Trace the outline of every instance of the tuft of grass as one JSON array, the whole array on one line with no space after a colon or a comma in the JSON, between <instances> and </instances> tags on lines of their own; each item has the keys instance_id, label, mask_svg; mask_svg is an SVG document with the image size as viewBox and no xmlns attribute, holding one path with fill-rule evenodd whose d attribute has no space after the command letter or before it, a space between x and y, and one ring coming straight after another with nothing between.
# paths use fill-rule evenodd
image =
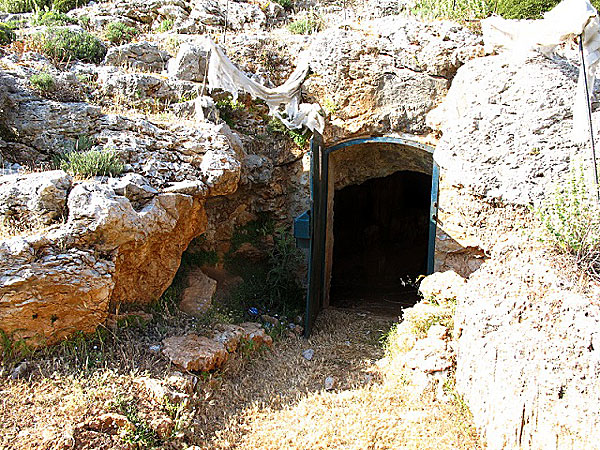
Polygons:
<instances>
[{"instance_id":1,"label":"tuft of grass","mask_svg":"<svg viewBox=\"0 0 600 450\"><path fill-rule=\"evenodd\" d=\"M0 10L9 13L24 13L40 11L49 9L65 13L73 9L86 5L89 0L0 0Z\"/></svg>"},{"instance_id":2,"label":"tuft of grass","mask_svg":"<svg viewBox=\"0 0 600 450\"><path fill-rule=\"evenodd\" d=\"M156 31L160 33L167 32L171 30L172 30L174 25L174 21L171 19L166 19L162 21Z\"/></svg>"},{"instance_id":3,"label":"tuft of grass","mask_svg":"<svg viewBox=\"0 0 600 450\"><path fill-rule=\"evenodd\" d=\"M76 24L77 20L70 17L64 13L56 10L48 10L46 11L39 11L35 14L31 20L32 25L37 26L63 26L67 25Z\"/></svg>"},{"instance_id":4,"label":"tuft of grass","mask_svg":"<svg viewBox=\"0 0 600 450\"><path fill-rule=\"evenodd\" d=\"M126 417L134 425L134 429L128 430L126 434L122 436L123 442L133 445L136 448L156 448L162 443L158 435L141 416L138 408L136 404L136 400L132 397L128 398L117 397L117 410Z\"/></svg>"},{"instance_id":5,"label":"tuft of grass","mask_svg":"<svg viewBox=\"0 0 600 450\"><path fill-rule=\"evenodd\" d=\"M288 128L277 118L273 117L269 122L267 126L268 131L273 134L282 134L287 136L300 148L305 148L309 141L311 136L309 129L292 130Z\"/></svg>"},{"instance_id":6,"label":"tuft of grass","mask_svg":"<svg viewBox=\"0 0 600 450\"><path fill-rule=\"evenodd\" d=\"M110 149L106 150L69 151L58 155L55 161L59 168L69 173L74 176L78 176L86 178L96 176L117 176L123 171L124 167L117 152Z\"/></svg>"},{"instance_id":7,"label":"tuft of grass","mask_svg":"<svg viewBox=\"0 0 600 450\"><path fill-rule=\"evenodd\" d=\"M33 36L34 45L38 47L41 52L56 61L63 62L75 59L85 62L97 63L101 62L106 53L106 47L98 38L87 32L80 32L58 27L51 27L44 32Z\"/></svg>"},{"instance_id":8,"label":"tuft of grass","mask_svg":"<svg viewBox=\"0 0 600 450\"><path fill-rule=\"evenodd\" d=\"M0 23L0 45L7 45L11 43L16 39L16 35L12 28L7 24L3 23Z\"/></svg>"},{"instance_id":9,"label":"tuft of grass","mask_svg":"<svg viewBox=\"0 0 600 450\"><path fill-rule=\"evenodd\" d=\"M287 10L291 10L293 7L293 1L291 0L275 0L275 3L279 4L281 6L285 9Z\"/></svg>"},{"instance_id":10,"label":"tuft of grass","mask_svg":"<svg viewBox=\"0 0 600 450\"><path fill-rule=\"evenodd\" d=\"M562 253L573 256L577 265L581 268L597 278L600 278L600 206L595 195L590 194L592 190L586 182L582 167L578 170L572 170L569 178L563 183L556 186L554 193L549 196L538 211L538 215L547 233L550 243Z\"/></svg>"},{"instance_id":11,"label":"tuft of grass","mask_svg":"<svg viewBox=\"0 0 600 450\"><path fill-rule=\"evenodd\" d=\"M104 32L105 36L107 40L114 44L121 44L130 42L140 33L136 28L128 26L122 22L116 21L117 22L112 22L106 25Z\"/></svg>"},{"instance_id":12,"label":"tuft of grass","mask_svg":"<svg viewBox=\"0 0 600 450\"><path fill-rule=\"evenodd\" d=\"M27 358L33 353L33 349L29 346L25 340L21 339L16 339L0 329L0 361L2 365L9 366L13 365Z\"/></svg>"},{"instance_id":13,"label":"tuft of grass","mask_svg":"<svg viewBox=\"0 0 600 450\"><path fill-rule=\"evenodd\" d=\"M237 100L234 100L232 96L227 96L217 101L215 105L219 111L220 117L223 120L231 127L234 127L234 122L239 112L245 109L245 105Z\"/></svg>"},{"instance_id":14,"label":"tuft of grass","mask_svg":"<svg viewBox=\"0 0 600 450\"><path fill-rule=\"evenodd\" d=\"M322 18L314 14L310 14L305 17L299 18L288 24L288 29L291 33L296 34L301 34L305 35L312 34L318 32L322 30L324 24Z\"/></svg>"},{"instance_id":15,"label":"tuft of grass","mask_svg":"<svg viewBox=\"0 0 600 450\"><path fill-rule=\"evenodd\" d=\"M46 72L40 72L40 73L32 75L29 80L32 87L41 93L47 93L52 92L55 88L56 83L54 77L50 74Z\"/></svg>"}]
</instances>

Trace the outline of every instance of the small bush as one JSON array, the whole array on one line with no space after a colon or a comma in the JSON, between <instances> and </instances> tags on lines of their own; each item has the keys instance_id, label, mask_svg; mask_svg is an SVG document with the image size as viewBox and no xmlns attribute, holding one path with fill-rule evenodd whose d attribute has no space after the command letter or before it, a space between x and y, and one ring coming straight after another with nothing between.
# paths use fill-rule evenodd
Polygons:
<instances>
[{"instance_id":1,"label":"small bush","mask_svg":"<svg viewBox=\"0 0 600 450\"><path fill-rule=\"evenodd\" d=\"M291 0L275 0L275 2L287 10L289 10L293 8L293 1Z\"/></svg>"},{"instance_id":2,"label":"small bush","mask_svg":"<svg viewBox=\"0 0 600 450\"><path fill-rule=\"evenodd\" d=\"M287 128L280 119L273 117L269 122L267 126L267 130L271 133L276 133L283 134L287 136L300 148L304 148L310 140L310 134L307 129L292 130Z\"/></svg>"},{"instance_id":3,"label":"small bush","mask_svg":"<svg viewBox=\"0 0 600 450\"><path fill-rule=\"evenodd\" d=\"M6 24L2 23L0 23L0 45L7 45L11 43L16 39L16 35L12 29Z\"/></svg>"},{"instance_id":4,"label":"small bush","mask_svg":"<svg viewBox=\"0 0 600 450\"><path fill-rule=\"evenodd\" d=\"M40 51L55 60L62 61L66 61L74 59L86 62L97 63L101 62L106 53L106 48L100 40L88 32L79 32L70 30L66 28L50 28L45 32L37 35L33 38L39 42Z\"/></svg>"},{"instance_id":5,"label":"small bush","mask_svg":"<svg viewBox=\"0 0 600 450\"><path fill-rule=\"evenodd\" d=\"M169 31L173 28L174 24L173 20L171 19L166 19L162 21L157 29L157 31L161 33Z\"/></svg>"},{"instance_id":6,"label":"small bush","mask_svg":"<svg viewBox=\"0 0 600 450\"><path fill-rule=\"evenodd\" d=\"M31 21L32 25L37 26L61 26L73 24L77 24L77 20L72 18L61 12L56 10L50 10L48 11L38 11L34 16Z\"/></svg>"},{"instance_id":7,"label":"small bush","mask_svg":"<svg viewBox=\"0 0 600 450\"><path fill-rule=\"evenodd\" d=\"M321 18L313 14L309 16L295 20L288 25L288 30L294 34L302 34L304 35L311 34L322 30L323 22Z\"/></svg>"},{"instance_id":8,"label":"small bush","mask_svg":"<svg viewBox=\"0 0 600 450\"><path fill-rule=\"evenodd\" d=\"M245 108L245 105L237 100L234 100L230 95L224 98L219 100L215 104L220 114L220 118L226 122L230 126L234 126L234 120L239 112Z\"/></svg>"},{"instance_id":9,"label":"small bush","mask_svg":"<svg viewBox=\"0 0 600 450\"><path fill-rule=\"evenodd\" d=\"M100 176L117 176L123 171L124 166L116 152L112 150L88 150L83 152L75 151L71 151L58 155L56 161L59 168L75 176L87 177Z\"/></svg>"},{"instance_id":10,"label":"small bush","mask_svg":"<svg viewBox=\"0 0 600 450\"><path fill-rule=\"evenodd\" d=\"M0 10L9 13L25 13L40 10L46 7L50 7L48 0L0 0Z\"/></svg>"},{"instance_id":11,"label":"small bush","mask_svg":"<svg viewBox=\"0 0 600 450\"><path fill-rule=\"evenodd\" d=\"M114 44L121 44L130 42L138 33L138 29L128 26L121 22L110 22L105 28L105 36L107 40Z\"/></svg>"},{"instance_id":12,"label":"small bush","mask_svg":"<svg viewBox=\"0 0 600 450\"><path fill-rule=\"evenodd\" d=\"M46 9L55 10L64 13L76 8L83 6L88 3L88 0L0 0L0 11L11 13L23 13L39 11Z\"/></svg>"},{"instance_id":13,"label":"small bush","mask_svg":"<svg viewBox=\"0 0 600 450\"><path fill-rule=\"evenodd\" d=\"M11 19L11 20L1 23L0 24L1 25L3 25L7 27L11 30L15 30L19 29L23 27L27 24L27 21L23 19L19 19L19 20L15 19Z\"/></svg>"},{"instance_id":14,"label":"small bush","mask_svg":"<svg viewBox=\"0 0 600 450\"><path fill-rule=\"evenodd\" d=\"M589 271L596 276L600 275L600 208L595 195L590 194L591 190L585 181L582 168L579 172L573 171L568 181L564 184L557 187L554 193L539 210L539 216L550 238L550 242L560 251L574 256L577 264L584 270Z\"/></svg>"},{"instance_id":15,"label":"small bush","mask_svg":"<svg viewBox=\"0 0 600 450\"><path fill-rule=\"evenodd\" d=\"M84 6L90 1L88 0L52 0L51 8L58 11L63 12L67 12L74 9Z\"/></svg>"},{"instance_id":16,"label":"small bush","mask_svg":"<svg viewBox=\"0 0 600 450\"><path fill-rule=\"evenodd\" d=\"M54 77L50 74L46 72L41 72L31 76L29 81L33 88L38 91L42 93L47 93L53 91L55 87L55 81Z\"/></svg>"}]
</instances>

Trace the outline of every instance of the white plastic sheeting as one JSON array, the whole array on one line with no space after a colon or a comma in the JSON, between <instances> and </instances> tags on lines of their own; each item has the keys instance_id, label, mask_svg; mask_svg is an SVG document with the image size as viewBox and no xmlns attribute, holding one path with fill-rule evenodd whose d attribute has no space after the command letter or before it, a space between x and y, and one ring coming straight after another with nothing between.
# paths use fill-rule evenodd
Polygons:
<instances>
[{"instance_id":1,"label":"white plastic sheeting","mask_svg":"<svg viewBox=\"0 0 600 450\"><path fill-rule=\"evenodd\" d=\"M236 100L239 92L245 92L256 98L264 99L270 110L270 114L278 118L290 129L298 129L305 126L313 131L317 131L322 134L324 130L324 117L320 114L321 108L316 104L301 103L301 87L309 71L309 56L306 51L299 55L297 67L286 82L277 88L268 88L253 80L246 74L235 66L224 53L211 39L207 37L207 44L211 53L207 77L208 81L208 87L212 89L219 88L232 94Z\"/></svg>"},{"instance_id":2,"label":"white plastic sheeting","mask_svg":"<svg viewBox=\"0 0 600 450\"><path fill-rule=\"evenodd\" d=\"M596 10L588 0L563 0L560 4L545 14L542 20L508 20L497 17L492 17L482 21L482 26L486 51L490 51L499 48L504 48L521 55L536 50L548 55L552 53L559 44L570 41L581 35L583 40L584 56L589 94L592 94L596 77L597 66L600 61L600 24ZM573 139L577 142L583 142L590 137L585 82L582 69L580 71L578 87L573 109Z\"/></svg>"}]
</instances>

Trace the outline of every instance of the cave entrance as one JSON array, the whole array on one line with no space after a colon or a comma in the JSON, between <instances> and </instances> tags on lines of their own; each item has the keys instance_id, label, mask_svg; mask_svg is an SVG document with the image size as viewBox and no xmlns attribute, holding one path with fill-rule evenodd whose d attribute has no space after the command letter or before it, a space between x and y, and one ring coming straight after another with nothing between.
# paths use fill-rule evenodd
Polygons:
<instances>
[{"instance_id":1,"label":"cave entrance","mask_svg":"<svg viewBox=\"0 0 600 450\"><path fill-rule=\"evenodd\" d=\"M315 133L311 142L311 210L297 219L295 233L309 250L309 261L305 335L309 335L319 310L329 306L378 308L389 312L399 310L416 302L416 290L409 284L419 276L433 272L439 169L433 158L433 147L406 137L376 137L352 140L325 148L321 134Z\"/></svg>"},{"instance_id":2,"label":"cave entrance","mask_svg":"<svg viewBox=\"0 0 600 450\"><path fill-rule=\"evenodd\" d=\"M418 276L426 273L429 230L431 176L417 172L400 171L384 177L369 179L361 184L348 186L335 191L333 211L333 250L329 302L331 306L362 309L389 314L401 314L401 309L413 305L418 298L414 283Z\"/></svg>"}]
</instances>

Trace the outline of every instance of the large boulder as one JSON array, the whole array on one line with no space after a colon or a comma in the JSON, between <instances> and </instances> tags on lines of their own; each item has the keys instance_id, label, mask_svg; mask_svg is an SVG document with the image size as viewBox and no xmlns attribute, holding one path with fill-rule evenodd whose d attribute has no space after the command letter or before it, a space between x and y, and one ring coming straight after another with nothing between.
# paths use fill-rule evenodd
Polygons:
<instances>
[{"instance_id":1,"label":"large boulder","mask_svg":"<svg viewBox=\"0 0 600 450\"><path fill-rule=\"evenodd\" d=\"M190 271L187 276L186 283L186 287L183 291L181 300L178 307L183 311L193 316L202 316L211 307L212 299L217 289L217 282L203 273L199 267Z\"/></svg>"},{"instance_id":2,"label":"large boulder","mask_svg":"<svg viewBox=\"0 0 600 450\"><path fill-rule=\"evenodd\" d=\"M204 49L188 43L183 43L179 48L177 56L169 61L168 68L168 76L182 80L200 82L204 81L206 73L208 61L207 62L208 52Z\"/></svg>"},{"instance_id":3,"label":"large boulder","mask_svg":"<svg viewBox=\"0 0 600 450\"><path fill-rule=\"evenodd\" d=\"M425 122L426 114L437 106L447 94L450 82L459 67L470 59L481 54L483 50L479 37L458 25L447 22L424 23L408 17L394 16L365 22L362 30L347 30L331 28L317 35L309 48L313 75L304 84L306 91L318 99L321 105L327 105L332 117L325 137L329 143L353 136L375 135L397 132L416 134L427 134L431 129Z\"/></svg>"},{"instance_id":4,"label":"large boulder","mask_svg":"<svg viewBox=\"0 0 600 450\"><path fill-rule=\"evenodd\" d=\"M105 65L121 66L142 71L158 72L162 72L165 68L170 56L167 52L160 50L156 44L142 41L110 48L107 53L104 60Z\"/></svg>"},{"instance_id":5,"label":"large boulder","mask_svg":"<svg viewBox=\"0 0 600 450\"><path fill-rule=\"evenodd\" d=\"M20 174L0 176L0 218L18 222L20 226L49 224L58 219L66 213L67 197L72 185L72 179L67 173L58 170L24 175Z\"/></svg>"},{"instance_id":6,"label":"large boulder","mask_svg":"<svg viewBox=\"0 0 600 450\"><path fill-rule=\"evenodd\" d=\"M224 345L221 343L211 339L193 334L188 334L190 335L170 337L163 340L163 354L175 365L187 371L206 372L220 368L227 360L229 355Z\"/></svg>"}]
</instances>

